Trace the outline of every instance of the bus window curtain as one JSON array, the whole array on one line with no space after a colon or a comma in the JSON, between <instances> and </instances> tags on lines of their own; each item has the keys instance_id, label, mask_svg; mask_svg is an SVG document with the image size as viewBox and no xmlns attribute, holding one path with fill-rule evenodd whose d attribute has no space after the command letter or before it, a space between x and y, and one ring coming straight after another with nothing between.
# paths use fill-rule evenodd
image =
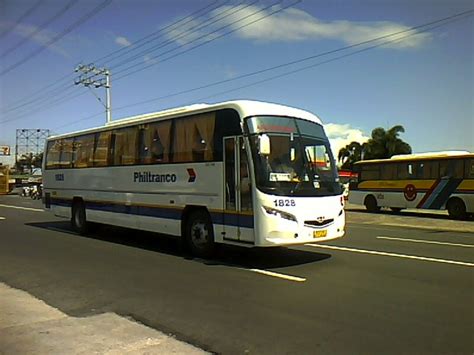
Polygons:
<instances>
[{"instance_id":1,"label":"bus window curtain","mask_svg":"<svg viewBox=\"0 0 474 355\"><path fill-rule=\"evenodd\" d=\"M170 144L171 136L170 138L172 120L168 120L170 121L166 121L158 123L153 131L153 136L155 133L155 128L160 141L163 148L163 162L169 162Z\"/></svg>"},{"instance_id":2,"label":"bus window curtain","mask_svg":"<svg viewBox=\"0 0 474 355\"><path fill-rule=\"evenodd\" d=\"M198 116L195 120L195 124L198 132L201 138L205 141L204 160L207 161L211 161L213 158L214 146L213 137L214 139L215 119L215 112L209 113Z\"/></svg>"}]
</instances>

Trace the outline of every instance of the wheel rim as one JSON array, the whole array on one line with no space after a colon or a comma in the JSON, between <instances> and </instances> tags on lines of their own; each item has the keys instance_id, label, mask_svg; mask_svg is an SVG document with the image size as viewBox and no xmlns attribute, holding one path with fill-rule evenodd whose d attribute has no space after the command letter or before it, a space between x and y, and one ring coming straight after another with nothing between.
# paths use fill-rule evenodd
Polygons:
<instances>
[{"instance_id":1,"label":"wheel rim","mask_svg":"<svg viewBox=\"0 0 474 355\"><path fill-rule=\"evenodd\" d=\"M206 223L205 223L201 221L196 221L192 224L191 229L191 240L193 245L200 249L205 247L209 242L209 231L207 227Z\"/></svg>"}]
</instances>

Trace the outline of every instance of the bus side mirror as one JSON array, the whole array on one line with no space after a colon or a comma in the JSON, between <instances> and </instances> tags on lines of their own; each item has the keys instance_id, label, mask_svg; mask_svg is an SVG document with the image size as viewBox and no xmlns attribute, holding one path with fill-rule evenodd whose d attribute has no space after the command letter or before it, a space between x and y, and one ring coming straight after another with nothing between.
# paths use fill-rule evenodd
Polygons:
<instances>
[{"instance_id":1,"label":"bus side mirror","mask_svg":"<svg viewBox=\"0 0 474 355\"><path fill-rule=\"evenodd\" d=\"M263 134L259 136L259 154L262 155L266 155L266 156L270 155L271 150L270 143L270 139L268 135L264 134Z\"/></svg>"}]
</instances>

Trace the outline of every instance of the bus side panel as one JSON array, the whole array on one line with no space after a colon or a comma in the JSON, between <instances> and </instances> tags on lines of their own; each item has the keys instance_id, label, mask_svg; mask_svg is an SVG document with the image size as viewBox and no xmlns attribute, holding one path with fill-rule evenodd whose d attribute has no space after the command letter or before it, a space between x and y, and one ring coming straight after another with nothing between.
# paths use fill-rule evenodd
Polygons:
<instances>
[{"instance_id":1,"label":"bus side panel","mask_svg":"<svg viewBox=\"0 0 474 355\"><path fill-rule=\"evenodd\" d=\"M218 211L218 217L223 214L223 188L222 163L216 162L204 163L165 164L155 165L78 169L46 170L44 177L45 181L45 193L50 193L52 211L63 217L70 217L73 197L80 198L84 201L88 220L95 222L165 233L175 235L181 235L181 216L186 206L205 207L208 211ZM218 218L214 223L216 241L222 241L223 226L216 223L223 218Z\"/></svg>"}]
</instances>

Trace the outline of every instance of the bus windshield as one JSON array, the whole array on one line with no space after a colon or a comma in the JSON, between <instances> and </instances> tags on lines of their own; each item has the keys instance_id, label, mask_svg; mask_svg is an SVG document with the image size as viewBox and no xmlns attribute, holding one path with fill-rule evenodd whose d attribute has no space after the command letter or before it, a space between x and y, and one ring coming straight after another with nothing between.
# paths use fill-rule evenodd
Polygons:
<instances>
[{"instance_id":1,"label":"bus windshield","mask_svg":"<svg viewBox=\"0 0 474 355\"><path fill-rule=\"evenodd\" d=\"M316 123L296 118L272 116L259 116L247 119L247 125L250 135L250 141L254 163L257 188L263 192L275 195L288 196L332 196L342 194L342 190L333 156L331 152L329 143L322 126ZM263 137L270 142L270 148L268 152L260 152L260 141Z\"/></svg>"}]
</instances>

